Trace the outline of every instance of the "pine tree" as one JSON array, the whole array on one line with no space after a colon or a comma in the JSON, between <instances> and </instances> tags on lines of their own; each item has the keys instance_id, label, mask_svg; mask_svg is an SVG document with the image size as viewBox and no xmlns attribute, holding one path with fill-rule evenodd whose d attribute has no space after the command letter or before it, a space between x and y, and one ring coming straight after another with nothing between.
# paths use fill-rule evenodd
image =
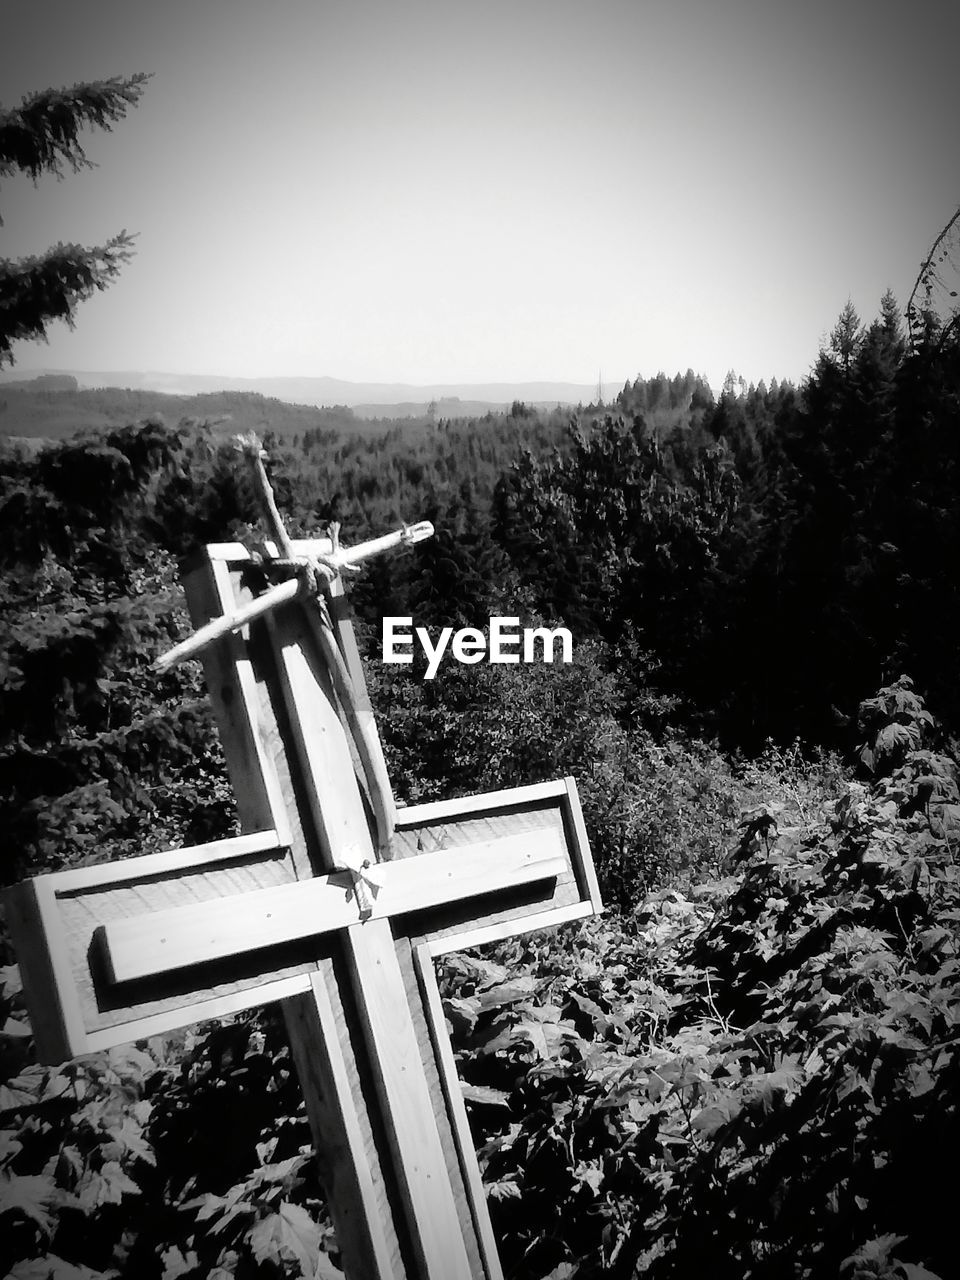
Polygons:
<instances>
[{"instance_id":1,"label":"pine tree","mask_svg":"<svg viewBox=\"0 0 960 1280\"><path fill-rule=\"evenodd\" d=\"M148 75L139 74L129 77L77 84L67 89L42 91L25 98L17 109L0 110L0 176L8 177L18 172L27 174L35 183L44 172L62 177L67 166L74 172L93 167L78 137L83 126L109 130L141 97ZM16 260L0 259L0 367L14 363L12 343L19 340L45 340L48 322L59 319L73 327L76 305L109 285L132 254L133 237L123 230L102 245L91 247L59 243L43 254Z\"/></svg>"}]
</instances>

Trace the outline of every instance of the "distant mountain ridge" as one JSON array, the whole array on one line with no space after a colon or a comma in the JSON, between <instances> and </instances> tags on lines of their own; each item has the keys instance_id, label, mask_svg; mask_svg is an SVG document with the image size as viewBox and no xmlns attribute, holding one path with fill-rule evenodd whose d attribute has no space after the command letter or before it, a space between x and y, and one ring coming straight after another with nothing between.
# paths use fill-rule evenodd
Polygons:
<instances>
[{"instance_id":1,"label":"distant mountain ridge","mask_svg":"<svg viewBox=\"0 0 960 1280\"><path fill-rule=\"evenodd\" d=\"M200 374L176 374L159 371L95 372L62 370L24 371L14 370L0 374L0 384L34 384L31 389L40 390L34 380L74 378L79 389L114 388L157 392L178 396L192 396L227 391L248 392L301 405L363 407L365 417L374 406L390 409L400 406L420 409L436 401L464 402L471 407L462 410L463 416L472 416L476 404L485 410L509 406L515 401L546 406L588 404L597 401L597 384L549 381L437 384L354 382L328 377L278 377L248 378ZM620 389L620 385L604 384L603 395L613 397ZM384 412L383 416L411 416Z\"/></svg>"},{"instance_id":2,"label":"distant mountain ridge","mask_svg":"<svg viewBox=\"0 0 960 1280\"><path fill-rule=\"evenodd\" d=\"M220 433L270 432L287 441L312 431L335 431L351 436L375 434L399 425L418 431L447 419L482 419L489 413L507 413L511 406L446 397L424 402L319 406L286 401L249 390L227 390L182 394L140 388L78 387L73 375L44 375L33 382L21 379L0 381L0 438L16 443L67 439L79 432L110 431L137 421L160 417L171 426L185 419L212 422ZM528 407L554 411L556 404L537 405L525 401Z\"/></svg>"}]
</instances>

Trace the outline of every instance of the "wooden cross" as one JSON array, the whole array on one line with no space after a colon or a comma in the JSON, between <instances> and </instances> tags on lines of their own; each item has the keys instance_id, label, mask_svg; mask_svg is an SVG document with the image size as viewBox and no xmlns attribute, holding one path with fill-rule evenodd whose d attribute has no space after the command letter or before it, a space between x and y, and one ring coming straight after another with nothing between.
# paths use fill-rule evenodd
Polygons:
<instances>
[{"instance_id":1,"label":"wooden cross","mask_svg":"<svg viewBox=\"0 0 960 1280\"><path fill-rule=\"evenodd\" d=\"M353 1280L497 1280L502 1277L432 962L439 954L588 916L602 908L573 779L397 809L389 852L378 847L376 804L307 608L314 603L293 597L242 631L227 632L204 653L204 668L236 796L243 835L218 842L37 877L10 890L7 909L39 1055L55 1062L281 999L346 1274ZM188 605L197 627L249 606L264 589L248 552L237 544L211 545L185 580ZM335 586L329 605L333 633L354 684L354 711L376 735L344 600ZM330 542L294 543L297 555L331 554Z\"/></svg>"}]
</instances>

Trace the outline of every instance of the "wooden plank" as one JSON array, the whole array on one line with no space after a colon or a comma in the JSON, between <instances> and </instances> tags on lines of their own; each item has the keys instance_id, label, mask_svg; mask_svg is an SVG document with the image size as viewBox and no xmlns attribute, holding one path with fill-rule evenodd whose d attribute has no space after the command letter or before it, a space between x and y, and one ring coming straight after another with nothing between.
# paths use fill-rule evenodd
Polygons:
<instances>
[{"instance_id":1,"label":"wooden plank","mask_svg":"<svg viewBox=\"0 0 960 1280\"><path fill-rule=\"evenodd\" d=\"M42 1062L56 1063L85 1052L85 1030L76 1002L68 958L65 954L62 930L57 927L56 906L48 878L22 882L5 892L5 917L20 968L24 989L30 997L29 1015L38 1056Z\"/></svg>"},{"instance_id":2,"label":"wooden plank","mask_svg":"<svg viewBox=\"0 0 960 1280\"><path fill-rule=\"evenodd\" d=\"M207 545L207 550L213 558L222 560L230 564L242 563L251 559L251 553L240 543L212 543ZM333 548L330 537L322 536L308 539L291 539L290 544L295 556L331 555ZM398 543L396 533L392 533L357 544L365 549L363 553L365 559L380 552L389 550L395 546L399 548L403 543ZM276 558L281 552L273 539L265 539L262 545L264 550L269 556ZM345 547L348 552L355 548Z\"/></svg>"},{"instance_id":3,"label":"wooden plank","mask_svg":"<svg viewBox=\"0 0 960 1280\"><path fill-rule=\"evenodd\" d=\"M434 801L401 807L397 812L397 826L405 828L428 825L452 818L461 819L476 813L482 813L517 806L527 808L546 800L566 795L567 789L564 779L537 784L533 784L448 800Z\"/></svg>"},{"instance_id":4,"label":"wooden plank","mask_svg":"<svg viewBox=\"0 0 960 1280\"><path fill-rule=\"evenodd\" d=\"M334 548L330 537L322 536L314 539L291 539L290 542L294 555L300 556L321 555L329 555ZM273 539L265 539L262 545L264 551L269 557L276 558L282 555L282 550ZM232 544L224 544L228 547Z\"/></svg>"},{"instance_id":5,"label":"wooden plank","mask_svg":"<svg viewBox=\"0 0 960 1280\"><path fill-rule=\"evenodd\" d=\"M150 912L104 924L101 935L108 975L113 983L128 982L346 927L357 922L361 912L350 874L340 871L308 880ZM371 867L380 887L371 889L370 917L378 919L424 909L542 879L555 878L566 869L560 832L549 829L479 844L453 854L443 851Z\"/></svg>"},{"instance_id":6,"label":"wooden plank","mask_svg":"<svg viewBox=\"0 0 960 1280\"><path fill-rule=\"evenodd\" d=\"M491 937L503 938L523 930L522 920L531 913L562 912L587 900L598 913L602 906L575 783L569 778L548 783L511 789L438 804L419 805L402 811L395 841L398 857L410 857L421 850L448 849L452 852L495 833L554 824L562 830L564 846L569 865L567 872L557 879L550 892L518 892L494 905L485 920L469 910L458 911L455 904L438 914L418 922L417 932L434 937L449 935L456 937L476 927L496 927ZM516 928L509 928L509 921L518 921Z\"/></svg>"},{"instance_id":7,"label":"wooden plank","mask_svg":"<svg viewBox=\"0 0 960 1280\"><path fill-rule=\"evenodd\" d=\"M188 1005L145 1016L134 1016L128 1021L120 1022L103 1029L88 1031L84 1037L83 1048L74 1052L91 1053L178 1029L190 1024L228 1016L253 1007L258 1007L306 992L310 989L311 973L301 973L289 977L261 982L256 987L232 991L207 999L192 1000Z\"/></svg>"},{"instance_id":8,"label":"wooden plank","mask_svg":"<svg viewBox=\"0 0 960 1280\"><path fill-rule=\"evenodd\" d=\"M366 681L360 656L348 600L340 583L334 583L330 594L329 609L332 623L337 636L337 640L353 682L357 701L363 712L373 718L373 714L366 686Z\"/></svg>"},{"instance_id":9,"label":"wooden plank","mask_svg":"<svg viewBox=\"0 0 960 1280\"><path fill-rule=\"evenodd\" d=\"M437 957L451 952L463 950L527 933L591 917L596 912L592 904L579 902L562 907L525 915L440 936L423 943L431 957Z\"/></svg>"},{"instance_id":10,"label":"wooden plank","mask_svg":"<svg viewBox=\"0 0 960 1280\"><path fill-rule=\"evenodd\" d=\"M210 867L256 854L282 850L287 846L276 830L268 830L207 843L142 855L119 862L110 862L50 873L34 878L50 884L55 894L94 890L142 880L154 880L180 871Z\"/></svg>"},{"instance_id":11,"label":"wooden plank","mask_svg":"<svg viewBox=\"0 0 960 1280\"><path fill-rule=\"evenodd\" d=\"M387 838L381 856L389 854L389 841L395 827L397 808L381 741L367 687L352 620L342 583L337 579L330 587L329 611L337 645L343 657L352 685L357 737L356 746L365 762L361 764L360 777L377 819L378 828Z\"/></svg>"},{"instance_id":12,"label":"wooden plank","mask_svg":"<svg viewBox=\"0 0 960 1280\"><path fill-rule=\"evenodd\" d=\"M483 900L454 901L423 912L408 922L410 935L435 937L445 934L458 934L467 929L509 920L521 920L528 915L571 905L579 901L581 895L566 844L568 833L563 816L562 797L545 800L530 809L510 807L504 810L480 811L459 821L453 820L423 828L411 828L397 832L395 861L422 856L423 852L447 851L451 856L459 856L465 848L485 840L526 833L531 837L545 830L556 831L564 851L564 872L554 879L529 882Z\"/></svg>"},{"instance_id":13,"label":"wooden plank","mask_svg":"<svg viewBox=\"0 0 960 1280\"><path fill-rule=\"evenodd\" d=\"M329 678L312 659L310 634L301 610L293 607L266 621L278 667L282 697L294 738L296 751L306 771L306 799L315 830L319 835L324 866L327 870L375 859L367 814L355 779L347 735L336 711Z\"/></svg>"},{"instance_id":14,"label":"wooden plank","mask_svg":"<svg viewBox=\"0 0 960 1280\"><path fill-rule=\"evenodd\" d=\"M594 914L602 914L604 910L601 893L591 853L576 781L572 776L567 776L563 781L567 796L566 814L572 827L573 845L576 851L575 863L586 895L592 905Z\"/></svg>"},{"instance_id":15,"label":"wooden plank","mask_svg":"<svg viewBox=\"0 0 960 1280\"><path fill-rule=\"evenodd\" d=\"M230 565L248 563L252 560L251 552L240 543L231 543L213 543L207 544L201 558L204 562L208 560L222 561ZM190 561L187 567L192 572L194 562Z\"/></svg>"},{"instance_id":16,"label":"wooden plank","mask_svg":"<svg viewBox=\"0 0 960 1280\"><path fill-rule=\"evenodd\" d=\"M418 1262L420 1280L476 1280L467 1253L447 1172L442 1148L390 927L385 920L375 920L352 926L345 934L351 963L355 997L363 1019L376 1082Z\"/></svg>"},{"instance_id":17,"label":"wooden plank","mask_svg":"<svg viewBox=\"0 0 960 1280\"><path fill-rule=\"evenodd\" d=\"M252 558L250 551L241 543L208 543L206 549L212 559L221 560L231 565L249 562ZM292 539L291 544L297 556L316 554L327 555L332 551L332 543L328 536L310 539ZM280 553L276 545L272 540L265 540L263 546L268 555L275 558Z\"/></svg>"},{"instance_id":18,"label":"wooden plank","mask_svg":"<svg viewBox=\"0 0 960 1280\"><path fill-rule=\"evenodd\" d=\"M50 927L66 950L66 974L58 980L82 1009L83 1024L88 1032L103 1031L114 1025L176 1009L188 1009L189 1005L255 987L265 976L283 978L308 969L317 948L309 941L287 945L271 955L272 972L259 970L257 952L204 970L202 976L180 971L149 981L116 987L107 982L98 930L115 920L134 920L150 912L204 902L296 882L290 850L272 848L237 858L213 861L146 879L139 875L138 858L121 865L132 875L105 885L97 867L99 885L61 889L61 876L75 884L81 873L57 873L43 879L52 890ZM51 998L49 990L28 990L31 1008L45 1006ZM175 1026L191 1020L187 1012ZM255 993L245 1003L256 1004Z\"/></svg>"},{"instance_id":19,"label":"wooden plank","mask_svg":"<svg viewBox=\"0 0 960 1280\"><path fill-rule=\"evenodd\" d=\"M202 663L206 685L214 710L237 804L241 828L245 832L276 829L283 843L291 843L288 820L275 761L279 748L273 718L264 702L247 648L239 634L226 637L202 654ZM231 580L228 564L207 560L183 581L191 619L196 626L233 609L240 603Z\"/></svg>"},{"instance_id":20,"label":"wooden plank","mask_svg":"<svg viewBox=\"0 0 960 1280\"><path fill-rule=\"evenodd\" d=\"M457 1153L483 1267L485 1280L504 1280L493 1231L455 1060L448 1033L432 957L428 943L413 947L413 956L419 987Z\"/></svg>"},{"instance_id":21,"label":"wooden plank","mask_svg":"<svg viewBox=\"0 0 960 1280\"><path fill-rule=\"evenodd\" d=\"M404 1280L406 1274L396 1234L392 1228L386 1191L372 1145L369 1123L364 1124L358 1103L364 1102L354 1089L342 1042L342 1019L337 1018L324 977L319 973L312 975L305 995L284 1002L284 1013L294 1061L303 1090L323 1184L347 1273L375 1280Z\"/></svg>"},{"instance_id":22,"label":"wooden plank","mask_svg":"<svg viewBox=\"0 0 960 1280\"><path fill-rule=\"evenodd\" d=\"M329 627L321 613L323 607L319 602L311 601L300 605L300 614L312 643L311 659L330 681L333 706L344 731L363 806L371 814L378 859L391 857L396 808L380 740L359 667L359 656L352 638L352 628L338 628L333 622ZM344 645L351 651L358 670L353 676L343 650Z\"/></svg>"},{"instance_id":23,"label":"wooden plank","mask_svg":"<svg viewBox=\"0 0 960 1280\"><path fill-rule=\"evenodd\" d=\"M250 646L242 643L240 637L234 637L232 644L217 646L223 652L220 660L211 652L209 669L206 656L202 663L222 740L228 739L233 747L235 735L233 709L243 735L245 754L228 765L232 789L236 795L241 818L241 827L245 829L244 793L252 786L263 793L261 802L266 816L262 822L251 822L252 826L274 826L286 842L295 844L289 827L288 802L278 764L286 768L286 759L271 698L264 681L255 673ZM239 591L239 578L234 578L224 564L210 561L209 573L214 591L213 606L221 614L237 606L248 593ZM308 865L298 858L294 847L294 860L304 874ZM221 683L215 684L210 675L220 673Z\"/></svg>"},{"instance_id":24,"label":"wooden plank","mask_svg":"<svg viewBox=\"0 0 960 1280\"><path fill-rule=\"evenodd\" d=\"M433 1106L435 1123L441 1140L447 1177L457 1210L472 1275L479 1280L486 1280L481 1248L477 1239L468 1189L464 1181L459 1150L452 1130L450 1113L447 1107L439 1067L433 1047L428 1018L420 986L411 940L399 934L394 926L395 949L403 980L412 1023L420 1052L420 1059Z\"/></svg>"}]
</instances>

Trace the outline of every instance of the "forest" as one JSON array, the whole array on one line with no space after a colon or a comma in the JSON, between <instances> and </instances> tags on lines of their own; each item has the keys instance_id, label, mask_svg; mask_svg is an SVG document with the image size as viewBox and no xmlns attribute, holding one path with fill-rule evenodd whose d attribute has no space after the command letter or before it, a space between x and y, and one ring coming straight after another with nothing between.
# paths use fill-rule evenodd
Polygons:
<instances>
[{"instance_id":1,"label":"forest","mask_svg":"<svg viewBox=\"0 0 960 1280\"><path fill-rule=\"evenodd\" d=\"M868 322L846 305L803 385L727 383L718 398L694 372L628 382L614 403L546 413L522 405L477 419L370 424L292 422L265 435L270 478L289 529L302 537L338 521L345 544L427 518L437 535L400 556L373 561L348 589L392 781L400 801L447 797L574 774L607 909L604 917L443 960L444 1004L505 1272L512 1280L784 1276L943 1280L955 1273L954 1199L937 1156L960 1142L958 692L960 520L960 330L925 310L905 316L889 293ZM206 541L262 541L255 496L229 439L238 424L221 414L170 422L147 417L0 455L0 806L4 881L218 838L236 831L236 813L198 662L156 676L151 661L189 633L177 566ZM5 939L0 988L0 1274L17 1279L335 1277L338 1259L281 1021L272 1007L48 1068L35 1063L15 955ZM571 630L575 660L567 666L442 665L437 676L380 662L380 619L409 614L427 628L481 626L494 614Z\"/></svg>"}]
</instances>

